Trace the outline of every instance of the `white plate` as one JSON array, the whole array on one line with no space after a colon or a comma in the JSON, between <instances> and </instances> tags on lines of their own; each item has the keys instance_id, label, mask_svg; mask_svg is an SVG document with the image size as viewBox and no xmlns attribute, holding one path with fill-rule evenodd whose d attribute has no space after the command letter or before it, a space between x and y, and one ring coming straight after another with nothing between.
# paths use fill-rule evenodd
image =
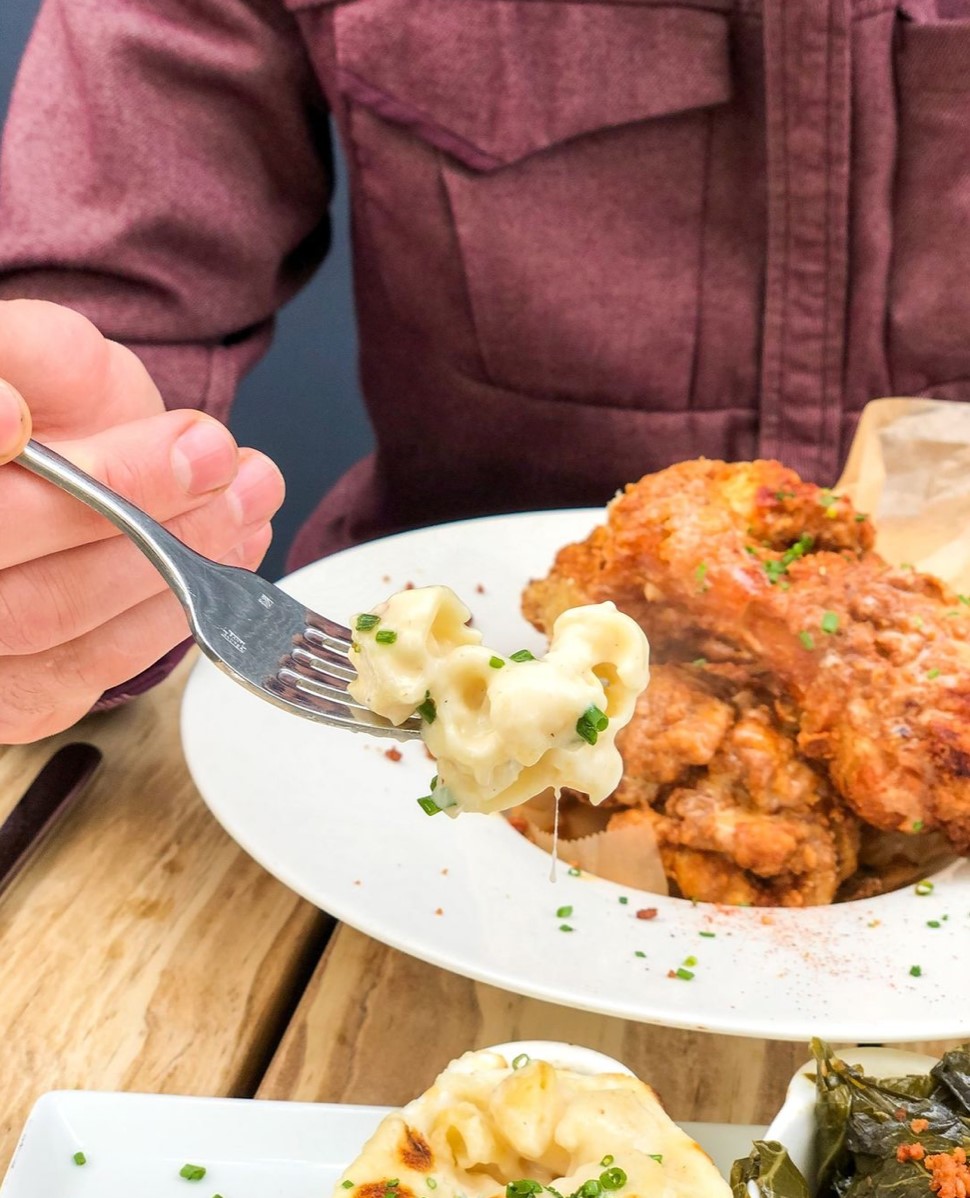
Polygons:
<instances>
[{"instance_id":1,"label":"white plate","mask_svg":"<svg viewBox=\"0 0 970 1198\"><path fill-rule=\"evenodd\" d=\"M500 816L426 817L414 800L427 792L433 768L420 743L405 744L400 762L385 757L387 742L316 726L259 701L202 660L189 678L181 729L189 768L204 798L229 833L268 870L307 899L378 940L446 969L522 994L596 1012L667 1025L783 1039L879 1042L959 1037L970 1031L970 1009L965 996L970 970L965 948L970 927L970 863L953 863L936 876L934 893L918 898L912 888L876 899L805 911L726 908L635 892L596 878L570 876L564 868L551 883L549 858L513 831ZM314 609L341 622L406 584L448 583L471 607L488 644L501 651L543 650L542 638L519 615L519 595L528 578L544 575L557 548L586 534L603 513L587 510L494 517L402 534L348 550L293 574L284 585ZM689 957L697 957L690 982L667 976ZM655 920L637 920L636 910L657 907ZM566 933L555 911L572 906Z\"/></svg>"},{"instance_id":2,"label":"white plate","mask_svg":"<svg viewBox=\"0 0 970 1198\"><path fill-rule=\"evenodd\" d=\"M0 1198L194 1198L213 1198L327 1198L334 1183L386 1112L385 1108L133 1094L64 1091L45 1094L34 1106L0 1192ZM683 1127L704 1146L724 1173L737 1157L744 1156L763 1129L756 1127L687 1123ZM206 1177L188 1187L178 1172L186 1162L205 1166ZM76 1151L84 1151L88 1163L79 1167L71 1159Z\"/></svg>"}]
</instances>

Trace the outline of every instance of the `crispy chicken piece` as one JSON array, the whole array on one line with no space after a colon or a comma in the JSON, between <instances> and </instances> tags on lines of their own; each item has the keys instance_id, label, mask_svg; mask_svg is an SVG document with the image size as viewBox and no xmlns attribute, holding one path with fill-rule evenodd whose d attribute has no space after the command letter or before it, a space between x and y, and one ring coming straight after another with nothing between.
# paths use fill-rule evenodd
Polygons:
<instances>
[{"instance_id":1,"label":"crispy chicken piece","mask_svg":"<svg viewBox=\"0 0 970 1198\"><path fill-rule=\"evenodd\" d=\"M714 695L720 682L703 677L703 670L662 666L655 669L631 723L622 733L625 777L611 802L631 808L612 817L610 829L646 820L652 824L666 872L683 895L703 901L792 906L831 903L840 885L857 868L858 822L839 808L823 775L799 756L792 736L765 701L751 692L741 692L730 705Z\"/></svg>"},{"instance_id":2,"label":"crispy chicken piece","mask_svg":"<svg viewBox=\"0 0 970 1198\"><path fill-rule=\"evenodd\" d=\"M529 585L522 607L538 627L547 627L560 601L597 602L610 598L641 622L660 661L683 654L685 646L708 646L707 656L745 671L753 684L770 689L796 722L800 752L827 767L836 790L864 821L882 829L915 832L940 828L959 853L970 849L970 610L936 580L889 566L873 551L874 529L845 499L811 485L774 461L733 464L698 460L673 467L632 484L608 507L608 521L581 546L567 546L558 556L549 578Z\"/></svg>"}]
</instances>

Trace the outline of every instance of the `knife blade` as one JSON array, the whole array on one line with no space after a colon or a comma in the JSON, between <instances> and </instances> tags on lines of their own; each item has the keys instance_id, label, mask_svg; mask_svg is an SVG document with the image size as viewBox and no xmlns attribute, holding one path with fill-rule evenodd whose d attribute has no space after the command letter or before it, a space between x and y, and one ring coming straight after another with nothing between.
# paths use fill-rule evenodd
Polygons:
<instances>
[{"instance_id":1,"label":"knife blade","mask_svg":"<svg viewBox=\"0 0 970 1198\"><path fill-rule=\"evenodd\" d=\"M102 754L94 745L80 742L68 744L59 749L42 768L0 828L0 896L25 866L53 828L72 806L101 762Z\"/></svg>"}]
</instances>

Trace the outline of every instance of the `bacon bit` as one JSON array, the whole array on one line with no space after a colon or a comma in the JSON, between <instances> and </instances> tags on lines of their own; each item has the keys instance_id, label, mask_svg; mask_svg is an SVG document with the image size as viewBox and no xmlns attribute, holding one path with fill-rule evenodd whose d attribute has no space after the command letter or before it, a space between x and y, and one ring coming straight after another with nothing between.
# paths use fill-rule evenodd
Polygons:
<instances>
[{"instance_id":1,"label":"bacon bit","mask_svg":"<svg viewBox=\"0 0 970 1198\"><path fill-rule=\"evenodd\" d=\"M444 876L448 876L450 870L446 867L441 870L441 875Z\"/></svg>"},{"instance_id":2,"label":"bacon bit","mask_svg":"<svg viewBox=\"0 0 970 1198\"><path fill-rule=\"evenodd\" d=\"M384 751L384 756L389 760L393 762L399 762L402 758L403 755L401 751L395 747L391 747Z\"/></svg>"},{"instance_id":3,"label":"bacon bit","mask_svg":"<svg viewBox=\"0 0 970 1198\"><path fill-rule=\"evenodd\" d=\"M355 880L353 884L357 886L363 885L362 884L361 880Z\"/></svg>"},{"instance_id":4,"label":"bacon bit","mask_svg":"<svg viewBox=\"0 0 970 1198\"><path fill-rule=\"evenodd\" d=\"M673 979L677 978L677 974L675 970L669 969L666 976Z\"/></svg>"},{"instance_id":5,"label":"bacon bit","mask_svg":"<svg viewBox=\"0 0 970 1198\"><path fill-rule=\"evenodd\" d=\"M382 582L385 584L389 584L391 581L391 576L386 574L382 576Z\"/></svg>"},{"instance_id":6,"label":"bacon bit","mask_svg":"<svg viewBox=\"0 0 970 1198\"><path fill-rule=\"evenodd\" d=\"M774 918L770 915L761 915L760 920L761 924L768 926L772 926L774 923Z\"/></svg>"},{"instance_id":7,"label":"bacon bit","mask_svg":"<svg viewBox=\"0 0 970 1198\"><path fill-rule=\"evenodd\" d=\"M929 1122L924 1118L914 1118L909 1125L913 1133L918 1135L925 1131L929 1128Z\"/></svg>"},{"instance_id":8,"label":"bacon bit","mask_svg":"<svg viewBox=\"0 0 970 1198\"><path fill-rule=\"evenodd\" d=\"M415 589L415 584L411 581L407 581L404 585L403 590L410 590Z\"/></svg>"},{"instance_id":9,"label":"bacon bit","mask_svg":"<svg viewBox=\"0 0 970 1198\"><path fill-rule=\"evenodd\" d=\"M941 1198L966 1198L970 1190L970 1169L967 1165L966 1151L961 1147L955 1147L951 1153L942 1153L926 1157L924 1163L931 1174L929 1188Z\"/></svg>"},{"instance_id":10,"label":"bacon bit","mask_svg":"<svg viewBox=\"0 0 970 1198\"><path fill-rule=\"evenodd\" d=\"M898 1122L906 1122L907 1113L904 1108L895 1108L893 1115Z\"/></svg>"},{"instance_id":11,"label":"bacon bit","mask_svg":"<svg viewBox=\"0 0 970 1198\"><path fill-rule=\"evenodd\" d=\"M485 587L480 583L476 584L475 591L479 594L485 594Z\"/></svg>"},{"instance_id":12,"label":"bacon bit","mask_svg":"<svg viewBox=\"0 0 970 1198\"><path fill-rule=\"evenodd\" d=\"M902 1144L897 1147L896 1158L899 1163L904 1163L910 1161L918 1161L923 1160L925 1153L924 1146L918 1142L907 1144Z\"/></svg>"},{"instance_id":13,"label":"bacon bit","mask_svg":"<svg viewBox=\"0 0 970 1198\"><path fill-rule=\"evenodd\" d=\"M439 907L439 908L435 909L434 915L439 916L443 915L443 909Z\"/></svg>"},{"instance_id":14,"label":"bacon bit","mask_svg":"<svg viewBox=\"0 0 970 1198\"><path fill-rule=\"evenodd\" d=\"M636 918L640 920L651 920L656 918L658 914L658 908L645 908L636 911Z\"/></svg>"}]
</instances>

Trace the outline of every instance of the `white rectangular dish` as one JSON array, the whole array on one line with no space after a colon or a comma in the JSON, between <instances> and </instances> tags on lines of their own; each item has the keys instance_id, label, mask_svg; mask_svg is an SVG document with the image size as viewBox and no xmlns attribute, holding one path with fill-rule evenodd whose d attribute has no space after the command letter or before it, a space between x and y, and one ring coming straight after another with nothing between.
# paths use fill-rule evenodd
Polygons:
<instances>
[{"instance_id":1,"label":"white rectangular dish","mask_svg":"<svg viewBox=\"0 0 970 1198\"><path fill-rule=\"evenodd\" d=\"M0 1191L0 1198L246 1198L326 1198L336 1180L387 1111L374 1107L61 1090L41 1096L31 1113ZM734 1158L748 1154L752 1140L763 1135L763 1127L685 1122L682 1127L706 1149L726 1177ZM187 1163L204 1166L207 1174L201 1181L189 1183L179 1173ZM75 1165L73 1155L80 1151L87 1157L84 1166Z\"/></svg>"}]
</instances>

